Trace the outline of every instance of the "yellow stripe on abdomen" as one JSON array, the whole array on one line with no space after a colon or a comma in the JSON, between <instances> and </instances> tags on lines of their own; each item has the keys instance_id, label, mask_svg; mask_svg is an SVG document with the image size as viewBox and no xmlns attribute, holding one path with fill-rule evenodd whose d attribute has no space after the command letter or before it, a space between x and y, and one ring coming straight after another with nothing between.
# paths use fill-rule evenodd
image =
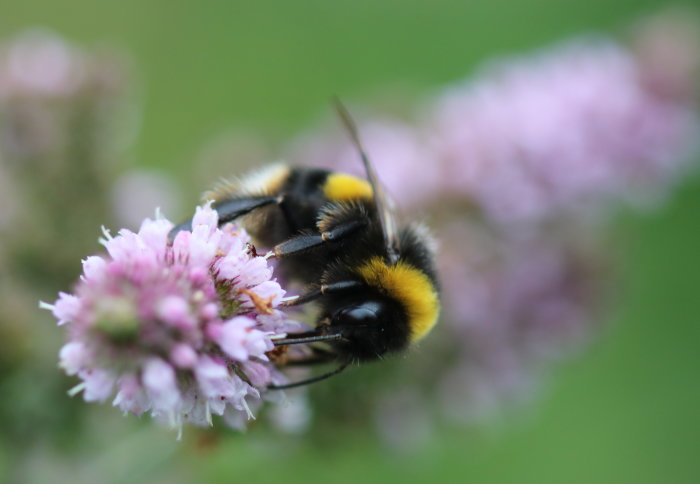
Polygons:
<instances>
[{"instance_id":1,"label":"yellow stripe on abdomen","mask_svg":"<svg viewBox=\"0 0 700 484\"><path fill-rule=\"evenodd\" d=\"M440 304L436 289L426 274L411 265L401 261L392 266L388 266L381 257L373 257L357 270L366 283L383 291L403 304L407 312L410 332L410 341L415 342L426 336L437 322L440 310Z\"/></svg>"},{"instance_id":2,"label":"yellow stripe on abdomen","mask_svg":"<svg viewBox=\"0 0 700 484\"><path fill-rule=\"evenodd\" d=\"M373 191L371 186L367 181L350 175L339 173L331 173L327 178L323 186L323 192L327 199L335 201L347 201L361 199L371 200L373 197Z\"/></svg>"}]
</instances>

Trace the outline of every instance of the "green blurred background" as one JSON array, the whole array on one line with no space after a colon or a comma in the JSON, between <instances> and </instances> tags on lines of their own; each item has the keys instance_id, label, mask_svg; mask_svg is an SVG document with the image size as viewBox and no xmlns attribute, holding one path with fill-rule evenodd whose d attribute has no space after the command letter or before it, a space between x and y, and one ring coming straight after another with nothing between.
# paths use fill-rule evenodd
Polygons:
<instances>
[{"instance_id":1,"label":"green blurred background","mask_svg":"<svg viewBox=\"0 0 700 484\"><path fill-rule=\"evenodd\" d=\"M40 446L21 458L29 480L39 482L177 482L209 481L290 482L426 482L431 480L451 482L700 482L700 413L700 323L697 214L700 207L700 179L688 179L660 211L642 216L621 213L614 228L622 253L621 293L608 327L583 354L554 372L538 402L508 419L480 428L438 428L429 444L414 454L391 453L365 430L325 435L322 439L264 434L253 427L243 436L229 434L196 442L175 442L173 433L127 419L106 419L115 409L98 409L87 423L103 430L103 434L56 453ZM191 204L203 186L191 186L191 164L207 141L232 128L263 133L278 146L328 113L330 96L340 95L348 102L370 104L391 89L419 99L428 91L467 75L478 63L493 56L524 51L590 30L617 33L634 19L667 6L667 2L638 0L540 1L426 1L410 0L266 2L203 1L199 2L137 1L106 2L27 0L4 5L0 19L0 38L7 38L30 26L45 26L77 44L121 50L130 59L144 113L139 136L131 155L135 165L158 168L179 177ZM0 436L0 476L14 463L13 442Z\"/></svg>"}]
</instances>

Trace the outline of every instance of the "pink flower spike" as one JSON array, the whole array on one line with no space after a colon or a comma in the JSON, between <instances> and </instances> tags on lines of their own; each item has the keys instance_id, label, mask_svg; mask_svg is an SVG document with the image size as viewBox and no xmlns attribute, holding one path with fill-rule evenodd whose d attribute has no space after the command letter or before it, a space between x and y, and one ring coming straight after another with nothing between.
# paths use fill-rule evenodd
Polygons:
<instances>
[{"instance_id":1,"label":"pink flower spike","mask_svg":"<svg viewBox=\"0 0 700 484\"><path fill-rule=\"evenodd\" d=\"M109 371L98 368L87 370L81 370L79 373L85 384L84 396L84 400L88 402L97 401L101 402L107 399L112 392L115 381L115 375Z\"/></svg>"},{"instance_id":2,"label":"pink flower spike","mask_svg":"<svg viewBox=\"0 0 700 484\"><path fill-rule=\"evenodd\" d=\"M271 379L271 375L270 371L266 365L251 361L243 362L243 371L251 383L256 387L263 388L269 384Z\"/></svg>"},{"instance_id":3,"label":"pink flower spike","mask_svg":"<svg viewBox=\"0 0 700 484\"><path fill-rule=\"evenodd\" d=\"M222 325L220 335L217 335L216 341L225 353L229 356L239 361L245 361L249 355L247 347L248 335L249 331L255 331L251 329L255 324L255 321L245 316L237 316Z\"/></svg>"},{"instance_id":4,"label":"pink flower spike","mask_svg":"<svg viewBox=\"0 0 700 484\"><path fill-rule=\"evenodd\" d=\"M197 353L191 346L184 343L178 343L172 349L169 356L170 361L178 368L185 369L193 368L197 362Z\"/></svg>"},{"instance_id":5,"label":"pink flower spike","mask_svg":"<svg viewBox=\"0 0 700 484\"><path fill-rule=\"evenodd\" d=\"M74 321L80 312L81 308L81 302L79 298L74 295L61 292L59 292L59 298L53 306L48 305L42 306L48 309L50 308L53 314L58 320L58 325L60 326L68 322Z\"/></svg>"},{"instance_id":6,"label":"pink flower spike","mask_svg":"<svg viewBox=\"0 0 700 484\"><path fill-rule=\"evenodd\" d=\"M286 293L276 281L265 281L251 289L260 298L270 301L272 307L277 307Z\"/></svg>"},{"instance_id":7,"label":"pink flower spike","mask_svg":"<svg viewBox=\"0 0 700 484\"><path fill-rule=\"evenodd\" d=\"M145 219L142 224L138 233L139 237L143 240L144 244L160 256L162 256L165 252L167 244L167 237L174 224L164 219L159 219L153 220L149 219Z\"/></svg>"},{"instance_id":8,"label":"pink flower spike","mask_svg":"<svg viewBox=\"0 0 700 484\"><path fill-rule=\"evenodd\" d=\"M128 374L121 377L118 383L119 390L113 402L113 406L119 407L124 413L131 412L138 416L150 408L150 402L144 391L138 379L135 375Z\"/></svg>"},{"instance_id":9,"label":"pink flower spike","mask_svg":"<svg viewBox=\"0 0 700 484\"><path fill-rule=\"evenodd\" d=\"M142 240L136 234L131 231L126 229L121 229L117 237L109 239L103 241L104 245L112 259L117 260L127 260L142 253L146 247Z\"/></svg>"},{"instance_id":10,"label":"pink flower spike","mask_svg":"<svg viewBox=\"0 0 700 484\"><path fill-rule=\"evenodd\" d=\"M97 256L90 256L82 261L84 277L87 280L94 281L98 280L103 277L104 277L107 264L105 260L101 257Z\"/></svg>"},{"instance_id":11,"label":"pink flower spike","mask_svg":"<svg viewBox=\"0 0 700 484\"><path fill-rule=\"evenodd\" d=\"M240 276L241 271L245 263L247 258L245 254L241 252L233 252L219 260L216 264L216 268L218 272L218 276L220 279L231 280Z\"/></svg>"},{"instance_id":12,"label":"pink flower spike","mask_svg":"<svg viewBox=\"0 0 700 484\"><path fill-rule=\"evenodd\" d=\"M220 229L222 233L219 249L226 254L246 254L246 244L251 240L247 233L233 224L229 223Z\"/></svg>"},{"instance_id":13,"label":"pink flower spike","mask_svg":"<svg viewBox=\"0 0 700 484\"><path fill-rule=\"evenodd\" d=\"M282 312L273 320L263 319L270 311L268 302L260 301L258 307L247 307L248 296L234 289L243 268L252 258L245 243L249 238L243 230L229 223L224 230L217 228L217 213L207 206L198 211L193 231L181 230L170 245L168 235L173 224L162 218L144 220L138 233L122 229L114 238L106 231L102 241L109 255L87 257L83 263L84 273L75 287L74 294L62 293L54 304L41 303L40 307L51 311L61 325L70 322L69 339L59 354L60 366L68 375L75 375L82 380L68 394L74 395L83 390L86 401L104 401L117 391L112 403L123 411L139 415L148 410L157 419L179 428L184 421L200 425L210 425L212 414L222 415L228 410L250 408L244 397L254 406L261 402L260 392L241 380L243 365L252 356L256 357L255 381L264 382L266 365L273 369L264 352L272 347L270 337L284 321ZM272 273L264 261L247 265L255 280L265 284ZM228 279L221 277L217 264L219 260L237 261L236 266L228 265Z\"/></svg>"},{"instance_id":14,"label":"pink flower spike","mask_svg":"<svg viewBox=\"0 0 700 484\"><path fill-rule=\"evenodd\" d=\"M209 201L204 205L196 208L195 214L192 220L192 225L193 229L199 226L204 226L208 228L211 235L217 227L218 221L218 213L211 208L213 201Z\"/></svg>"},{"instance_id":15,"label":"pink flower spike","mask_svg":"<svg viewBox=\"0 0 700 484\"><path fill-rule=\"evenodd\" d=\"M190 240L192 237L192 233L188 231L180 231L176 235L172 244L172 251L175 262L182 264L186 263L189 257L189 252Z\"/></svg>"},{"instance_id":16,"label":"pink flower spike","mask_svg":"<svg viewBox=\"0 0 700 484\"><path fill-rule=\"evenodd\" d=\"M188 262L190 267L204 267L208 268L212 263L217 251L217 240L210 240L211 236L208 227L200 225L200 226L193 227L192 236L190 237L188 250L189 254Z\"/></svg>"},{"instance_id":17,"label":"pink flower spike","mask_svg":"<svg viewBox=\"0 0 700 484\"><path fill-rule=\"evenodd\" d=\"M89 355L83 343L79 342L70 342L63 346L60 351L59 354L60 367L69 375L74 375L78 373L89 360Z\"/></svg>"},{"instance_id":18,"label":"pink flower spike","mask_svg":"<svg viewBox=\"0 0 700 484\"><path fill-rule=\"evenodd\" d=\"M218 306L214 303L210 303L203 306L200 310L199 316L207 321L214 320L217 316L218 318L219 310Z\"/></svg>"},{"instance_id":19,"label":"pink flower spike","mask_svg":"<svg viewBox=\"0 0 700 484\"><path fill-rule=\"evenodd\" d=\"M178 411L178 407L181 401L181 395L178 388L173 367L164 361L158 358L153 358L144 365L142 376L143 385L147 393L150 398L154 415L161 415L166 416L171 425L175 425L175 415Z\"/></svg>"},{"instance_id":20,"label":"pink flower spike","mask_svg":"<svg viewBox=\"0 0 700 484\"><path fill-rule=\"evenodd\" d=\"M256 257L246 261L240 269L240 273L238 282L241 286L250 287L260 284L269 280L272 275L272 270L268 265L267 261L262 257Z\"/></svg>"},{"instance_id":21,"label":"pink flower spike","mask_svg":"<svg viewBox=\"0 0 700 484\"><path fill-rule=\"evenodd\" d=\"M270 340L270 336L268 333L255 329L250 329L247 333L245 341L245 347L250 357L253 356L266 361L268 359L265 353L274 349L274 345Z\"/></svg>"},{"instance_id":22,"label":"pink flower spike","mask_svg":"<svg viewBox=\"0 0 700 484\"><path fill-rule=\"evenodd\" d=\"M190 313L190 305L182 296L170 295L161 299L157 306L157 315L165 322L173 326L184 330L192 328L195 323Z\"/></svg>"},{"instance_id":23,"label":"pink flower spike","mask_svg":"<svg viewBox=\"0 0 700 484\"><path fill-rule=\"evenodd\" d=\"M235 392L235 388L232 377L229 372L225 364L217 362L207 356L203 356L195 367L195 376L204 396L210 399L224 399L232 397Z\"/></svg>"}]
</instances>

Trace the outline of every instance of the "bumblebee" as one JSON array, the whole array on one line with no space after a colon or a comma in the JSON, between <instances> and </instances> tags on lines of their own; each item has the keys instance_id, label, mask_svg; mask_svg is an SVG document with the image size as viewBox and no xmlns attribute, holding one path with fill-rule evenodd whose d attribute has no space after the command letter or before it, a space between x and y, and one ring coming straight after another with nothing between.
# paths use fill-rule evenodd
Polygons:
<instances>
[{"instance_id":1,"label":"bumblebee","mask_svg":"<svg viewBox=\"0 0 700 484\"><path fill-rule=\"evenodd\" d=\"M380 359L388 354L402 351L425 336L437 322L440 307L434 262L434 244L427 231L418 224L398 228L373 168L359 140L355 126L344 108L338 103L338 111L364 163L367 179L321 169L275 165L235 183L224 183L205 195L218 213L220 225L237 220L260 246L273 247L270 256L279 259L278 270L285 279L303 284L306 288L301 294L284 302L289 306L316 302L319 312L315 329L306 333L292 334L274 342L277 347L305 343L326 342L330 349L311 346L313 353L308 359L293 362L301 365L334 361L339 365L332 371L306 380L270 388L284 389L313 383L341 372L350 364ZM176 227L171 234L190 227L190 221Z\"/></svg>"}]
</instances>

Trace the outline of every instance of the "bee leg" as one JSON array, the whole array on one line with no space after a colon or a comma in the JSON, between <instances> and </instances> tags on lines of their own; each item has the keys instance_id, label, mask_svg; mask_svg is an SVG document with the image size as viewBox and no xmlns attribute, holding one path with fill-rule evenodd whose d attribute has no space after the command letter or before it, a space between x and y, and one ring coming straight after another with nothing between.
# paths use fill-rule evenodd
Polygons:
<instances>
[{"instance_id":1,"label":"bee leg","mask_svg":"<svg viewBox=\"0 0 700 484\"><path fill-rule=\"evenodd\" d=\"M219 220L218 222L219 226L224 224L249 213L258 208L272 204L279 204L283 201L281 196L259 196L255 197L241 198L223 200L216 203L211 207L218 213ZM185 230L192 231L192 224L191 219L174 227L169 233L168 237L171 242L173 241L178 232Z\"/></svg>"},{"instance_id":2,"label":"bee leg","mask_svg":"<svg viewBox=\"0 0 700 484\"><path fill-rule=\"evenodd\" d=\"M341 281L330 284L323 284L316 288L304 294L288 299L281 304L284 306L294 306L304 304L315 300L325 295L332 294L337 294L357 288L364 287L364 283L353 280L348 280L346 281Z\"/></svg>"},{"instance_id":3,"label":"bee leg","mask_svg":"<svg viewBox=\"0 0 700 484\"><path fill-rule=\"evenodd\" d=\"M212 208L217 211L219 218L219 226L231 221L264 206L272 204L280 204L283 199L279 194L275 196L262 196L224 200L213 204Z\"/></svg>"},{"instance_id":4,"label":"bee leg","mask_svg":"<svg viewBox=\"0 0 700 484\"><path fill-rule=\"evenodd\" d=\"M339 241L367 225L366 220L356 219L337 226L331 230L323 232L320 234L304 234L293 237L275 246L273 250L274 257L283 257L295 254L316 248L330 242L334 242Z\"/></svg>"},{"instance_id":5,"label":"bee leg","mask_svg":"<svg viewBox=\"0 0 700 484\"><path fill-rule=\"evenodd\" d=\"M333 370L329 372L304 380L287 384L281 385L268 385L268 390L282 390L294 388L307 385L321 381L340 373L348 367L350 363L350 361L343 363Z\"/></svg>"},{"instance_id":6,"label":"bee leg","mask_svg":"<svg viewBox=\"0 0 700 484\"><path fill-rule=\"evenodd\" d=\"M293 338L273 340L273 344L276 346L284 346L298 344L306 344L310 343L319 342L338 341L343 339L342 333L335 333L333 334L325 334L305 337L303 338Z\"/></svg>"}]
</instances>

